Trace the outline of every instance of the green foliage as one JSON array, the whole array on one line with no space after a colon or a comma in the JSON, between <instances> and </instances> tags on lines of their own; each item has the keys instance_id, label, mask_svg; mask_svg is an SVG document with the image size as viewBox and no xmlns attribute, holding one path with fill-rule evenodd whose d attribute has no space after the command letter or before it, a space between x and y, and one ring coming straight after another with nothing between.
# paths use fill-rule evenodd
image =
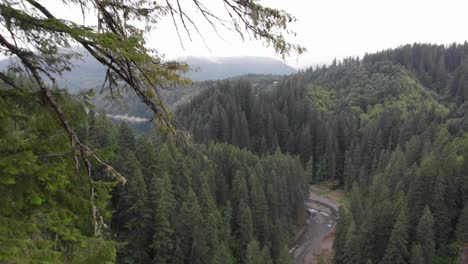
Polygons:
<instances>
[{"instance_id":1,"label":"green foliage","mask_svg":"<svg viewBox=\"0 0 468 264\"><path fill-rule=\"evenodd\" d=\"M336 180L349 192L350 200L349 216L340 218L335 243L335 261L339 263L382 262L407 262L411 261L409 250L418 242L426 262L434 260L454 260L453 251L440 249L453 244L459 232L457 226L468 197L468 186L466 177L468 148L467 137L468 126L463 81L465 70L466 44L445 46L416 44L365 56L363 62L356 58L347 58L338 63L288 76L273 85L264 82L253 84L244 79L219 82L196 97L189 103L178 108L177 115L199 142L225 142L263 154L273 154L277 149L298 155L307 171L309 181ZM434 214L431 228L426 222L426 236L423 242L418 240L418 226L427 206ZM245 115L248 139L241 142L236 135L242 133L237 120ZM399 213L407 206L407 228L395 229ZM252 199L261 200L250 192L242 191L237 197L248 195ZM234 185L238 186L237 174L233 174ZM253 212L254 226L259 220ZM265 194L276 192L266 187Z\"/></svg>"},{"instance_id":2,"label":"green foliage","mask_svg":"<svg viewBox=\"0 0 468 264\"><path fill-rule=\"evenodd\" d=\"M52 262L91 263L97 259L124 263L289 263L287 243L294 228L304 222L304 200L307 196L307 182L336 179L346 190L350 198L349 211L340 208L334 247L336 263L450 263L455 261L459 247L465 243L468 193L468 125L464 100L464 55L461 46L441 47L414 45L414 50L435 52L437 58L416 60L408 47L401 48L407 55L401 56L400 50L366 56L364 62L351 58L337 64L289 76L276 83L265 80L255 85L249 80L232 80L212 83L213 87L179 108L177 114L199 142L207 144L201 148L205 156L189 155L162 137L153 135L136 136L126 123L115 127L105 118L105 113L85 112L82 105L71 100L65 95L56 95L66 108L73 126L100 155L128 178L126 186L100 182L110 178L105 167L96 166L93 171L98 206L104 218L112 217L112 230L121 246L109 240L93 238L90 213L89 186L81 170L75 175L66 136L42 105L31 105L31 94L7 90L0 97L0 189L5 198L0 201L0 244L0 261L30 262L34 259ZM459 54L453 58L447 57L450 52Z\"/></svg>"},{"instance_id":3,"label":"green foliage","mask_svg":"<svg viewBox=\"0 0 468 264\"><path fill-rule=\"evenodd\" d=\"M461 243L468 243L468 205L465 205L465 206L459 218L456 232L457 236L456 234L457 240Z\"/></svg>"},{"instance_id":4,"label":"green foliage","mask_svg":"<svg viewBox=\"0 0 468 264\"><path fill-rule=\"evenodd\" d=\"M91 222L91 203L89 195L89 183L85 173L82 169L75 175L67 136L61 129L49 110L42 105L30 100L36 95L27 92L6 96L11 90L0 88L0 152L0 192L2 196L0 207L2 214L0 218L0 262L15 263L30 263L34 262L55 263L67 262L74 263L112 263L116 255L116 243L108 239L94 238ZM96 194L95 202L105 220L112 214L108 208L111 189L115 184L96 181L94 185ZM86 116L80 105L70 99L66 94L60 98L67 103L67 107L74 117L73 124L78 127L82 125L82 120L86 120Z\"/></svg>"},{"instance_id":5,"label":"green foliage","mask_svg":"<svg viewBox=\"0 0 468 264\"><path fill-rule=\"evenodd\" d=\"M174 234L175 230L171 224L171 220L173 220L174 213L172 211L176 206L176 202L173 193L169 176L165 174L161 177L156 177L152 178L151 191L150 190L153 205L155 209L153 228L154 232L151 247L154 251L153 261L157 263L170 263L171 259L171 254L175 245Z\"/></svg>"},{"instance_id":6,"label":"green foliage","mask_svg":"<svg viewBox=\"0 0 468 264\"><path fill-rule=\"evenodd\" d=\"M411 255L410 264L422 264L426 263L425 260L422 249L420 245L416 243L413 247L411 251Z\"/></svg>"},{"instance_id":7,"label":"green foliage","mask_svg":"<svg viewBox=\"0 0 468 264\"><path fill-rule=\"evenodd\" d=\"M423 253L424 259L425 257L426 262L432 259L434 255L435 247L434 223L434 219L429 208L426 207L423 214L420 219L416 229L416 240L421 246Z\"/></svg>"},{"instance_id":8,"label":"green foliage","mask_svg":"<svg viewBox=\"0 0 468 264\"><path fill-rule=\"evenodd\" d=\"M287 263L288 259L287 244L290 233L304 218L304 200L307 195L306 174L299 160L278 151L273 155L260 157L248 151L224 144L212 144L207 146L207 159L199 156L191 156L159 137L146 135L136 137L124 124L112 129L114 137L110 142L115 142L112 164L127 176L129 183L114 190L113 200L116 211L113 217L113 230L119 242L125 243L117 253L117 263L245 263L247 259L248 246L251 241L257 241L261 260L265 260L269 263ZM145 150L136 156L131 149Z\"/></svg>"},{"instance_id":9,"label":"green foliage","mask_svg":"<svg viewBox=\"0 0 468 264\"><path fill-rule=\"evenodd\" d=\"M356 225L354 221L351 221L347 231L345 240L343 258L343 263L360 263L362 262L364 258L362 256L361 243L359 231L357 229Z\"/></svg>"},{"instance_id":10,"label":"green foliage","mask_svg":"<svg viewBox=\"0 0 468 264\"><path fill-rule=\"evenodd\" d=\"M381 263L399 263L401 264L408 263L409 256L408 245L408 222L406 214L406 208L402 209L394 226L390 237L387 246L386 252L383 258Z\"/></svg>"},{"instance_id":11,"label":"green foliage","mask_svg":"<svg viewBox=\"0 0 468 264\"><path fill-rule=\"evenodd\" d=\"M319 85L314 85L310 87L308 96L310 101L310 104L313 108L326 113L330 113L334 111L335 106L337 102L336 95L334 90L325 88Z\"/></svg>"},{"instance_id":12,"label":"green foliage","mask_svg":"<svg viewBox=\"0 0 468 264\"><path fill-rule=\"evenodd\" d=\"M344 251L346 240L347 232L350 222L350 217L342 205L339 209L338 214L338 218L339 220L336 227L336 232L335 241L333 245L334 253L335 253L334 260L336 264L346 263L345 254L345 249Z\"/></svg>"}]
</instances>

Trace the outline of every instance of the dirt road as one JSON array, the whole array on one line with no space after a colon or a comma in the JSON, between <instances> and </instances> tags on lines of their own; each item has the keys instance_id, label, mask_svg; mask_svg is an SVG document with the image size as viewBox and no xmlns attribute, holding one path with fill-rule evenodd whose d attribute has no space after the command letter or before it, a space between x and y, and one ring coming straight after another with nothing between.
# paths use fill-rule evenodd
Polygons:
<instances>
[{"instance_id":1,"label":"dirt road","mask_svg":"<svg viewBox=\"0 0 468 264\"><path fill-rule=\"evenodd\" d=\"M336 216L338 205L329 199L319 196L311 192L308 201L306 202L308 214L307 224L302 233L295 243L290 249L290 253L294 260L294 264L313 264L318 263L315 254L322 250L331 250L332 242L334 241L326 241L326 239L334 230L336 223Z\"/></svg>"}]
</instances>

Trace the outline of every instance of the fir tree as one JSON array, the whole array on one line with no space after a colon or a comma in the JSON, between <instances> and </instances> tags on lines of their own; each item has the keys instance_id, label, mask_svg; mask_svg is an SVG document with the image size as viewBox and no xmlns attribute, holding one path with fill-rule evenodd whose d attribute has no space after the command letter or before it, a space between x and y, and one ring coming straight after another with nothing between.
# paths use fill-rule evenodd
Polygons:
<instances>
[{"instance_id":1,"label":"fir tree","mask_svg":"<svg viewBox=\"0 0 468 264\"><path fill-rule=\"evenodd\" d=\"M354 182L353 185L351 192L350 203L350 208L353 219L356 223L360 223L362 221L363 213L363 208L361 196L360 189L357 182Z\"/></svg>"},{"instance_id":2,"label":"fir tree","mask_svg":"<svg viewBox=\"0 0 468 264\"><path fill-rule=\"evenodd\" d=\"M468 241L468 204L466 205L465 205L463 210L462 211L458 220L456 235L457 240L461 243L467 243Z\"/></svg>"},{"instance_id":3,"label":"fir tree","mask_svg":"<svg viewBox=\"0 0 468 264\"><path fill-rule=\"evenodd\" d=\"M334 258L334 262L337 264L344 264L345 262L345 247L347 232L350 222L349 216L345 209L341 206L339 209L338 213L338 217L339 221L337 222L336 229L336 234L335 239L333 245L334 253L335 251Z\"/></svg>"},{"instance_id":4,"label":"fir tree","mask_svg":"<svg viewBox=\"0 0 468 264\"><path fill-rule=\"evenodd\" d=\"M409 256L408 247L408 222L405 210L405 208L401 210L401 211L394 226L389 240L387 246L386 252L381 262L383 264L393 264L391 263L400 264L404 264L408 263Z\"/></svg>"},{"instance_id":5,"label":"fir tree","mask_svg":"<svg viewBox=\"0 0 468 264\"><path fill-rule=\"evenodd\" d=\"M425 260L421 246L417 243L413 245L411 252L410 264L426 264L427 262Z\"/></svg>"},{"instance_id":6,"label":"fir tree","mask_svg":"<svg viewBox=\"0 0 468 264\"><path fill-rule=\"evenodd\" d=\"M198 257L200 257L194 250L194 246L202 242L202 237L197 237L202 223L203 217L201 213L201 209L198 202L198 199L194 192L190 189L186 195L186 196L175 219L176 225L176 250L174 258L178 261L175 263L183 263L192 261L192 263L200 263Z\"/></svg>"},{"instance_id":7,"label":"fir tree","mask_svg":"<svg viewBox=\"0 0 468 264\"><path fill-rule=\"evenodd\" d=\"M140 263L146 263L150 262L150 254L148 246L151 240L150 225L151 214L149 208L149 198L146 184L143 177L140 166L133 153L131 152L127 154L127 158L121 166L125 166L126 170L132 170L132 174L128 174L127 173L129 180L126 186L127 190L125 195L123 197L123 203L124 207L120 209L119 215L123 221L124 231L128 244L121 252L121 258Z\"/></svg>"},{"instance_id":8,"label":"fir tree","mask_svg":"<svg viewBox=\"0 0 468 264\"><path fill-rule=\"evenodd\" d=\"M360 263L363 261L361 249L361 244L358 230L354 221L351 221L347 231L343 255L343 262L341 263Z\"/></svg>"},{"instance_id":9,"label":"fir tree","mask_svg":"<svg viewBox=\"0 0 468 264\"><path fill-rule=\"evenodd\" d=\"M245 263L248 264L261 264L265 263L261 252L259 244L256 240L251 240L253 241L250 241L247 247L246 255L246 259Z\"/></svg>"},{"instance_id":10,"label":"fir tree","mask_svg":"<svg viewBox=\"0 0 468 264\"><path fill-rule=\"evenodd\" d=\"M421 247L425 263L431 263L435 253L435 237L433 228L434 226L434 219L430 210L428 207L426 207L417 227L416 241Z\"/></svg>"},{"instance_id":11,"label":"fir tree","mask_svg":"<svg viewBox=\"0 0 468 264\"><path fill-rule=\"evenodd\" d=\"M174 235L175 231L173 227L173 220L174 208L176 208L176 201L175 201L169 177L166 173L161 177L153 177L150 191L153 207L153 219L152 223L154 231L151 246L154 252L153 263L170 263L174 253Z\"/></svg>"},{"instance_id":12,"label":"fir tree","mask_svg":"<svg viewBox=\"0 0 468 264\"><path fill-rule=\"evenodd\" d=\"M238 228L237 235L237 240L239 244L239 256L245 260L248 243L252 240L253 236L253 229L252 216L250 208L246 202L242 199L241 199L236 219L236 224Z\"/></svg>"}]
</instances>

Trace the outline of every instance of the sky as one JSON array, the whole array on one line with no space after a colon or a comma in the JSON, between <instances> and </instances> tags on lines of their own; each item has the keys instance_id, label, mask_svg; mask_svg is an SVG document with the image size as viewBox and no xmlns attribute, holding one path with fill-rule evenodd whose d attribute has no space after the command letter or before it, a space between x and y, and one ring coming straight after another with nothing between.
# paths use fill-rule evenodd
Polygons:
<instances>
[{"instance_id":1,"label":"sky","mask_svg":"<svg viewBox=\"0 0 468 264\"><path fill-rule=\"evenodd\" d=\"M468 8L468 1L463 0L313 0L263 0L259 2L267 6L282 9L295 16L299 20L289 26L298 36L287 39L292 42L300 44L308 50L306 54L300 55L293 54L284 60L293 67L300 68L317 64L329 63L333 58L341 58L349 56L362 56L367 52L373 52L389 48L394 48L404 44L418 42L444 44L449 44L455 42L463 42L468 39L468 16L466 12ZM216 34L209 24L202 21L200 13L195 12L190 0L179 0L187 11L195 17L201 33L207 43L208 49L201 39L192 30L192 41L182 32L184 47L181 46L171 19L168 17L159 22L156 29L148 34L148 44L171 59L189 56L218 57L237 56L263 56L281 59L271 48L267 47L261 42L248 39L242 40L237 34L224 30L220 30L223 40ZM46 6L57 13L59 17L82 22L80 10L71 11L69 7L60 6L57 0L42 0ZM226 15L220 0L204 0L203 2L217 14Z\"/></svg>"}]
</instances>

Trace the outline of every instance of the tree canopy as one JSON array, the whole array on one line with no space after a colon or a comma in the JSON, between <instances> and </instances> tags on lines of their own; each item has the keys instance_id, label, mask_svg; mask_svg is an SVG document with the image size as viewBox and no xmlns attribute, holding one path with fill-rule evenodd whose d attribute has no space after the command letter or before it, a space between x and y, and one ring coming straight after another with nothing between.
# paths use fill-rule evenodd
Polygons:
<instances>
[{"instance_id":1,"label":"tree canopy","mask_svg":"<svg viewBox=\"0 0 468 264\"><path fill-rule=\"evenodd\" d=\"M15 79L19 72L24 72L31 78L35 85L27 88L40 92L35 94L40 100L45 100L66 132L71 143L76 172L83 164L86 168L88 176L91 182L94 160L106 166L118 180L124 182L125 178L93 152L85 143L69 120L70 113L65 112L66 107L57 100L55 82L55 77L72 68L71 59L82 56L82 50L108 68L102 88L113 96L123 91L132 91L154 114L153 119L161 129L167 131L183 146L187 143L188 137L172 118L160 96L160 92L167 84L189 82L181 75L188 70L188 66L183 63L165 60L158 50L147 46L147 34L152 31L159 20L167 16L172 17L176 31L182 25L188 35L194 30L201 35L197 26L180 1L113 0L109 1L65 0L56 2L64 5L70 11L79 7L84 18L90 16L97 21L96 25L89 25L59 18L38 0L6 1L0 2L0 52L5 56L14 58L22 66L11 68L8 72L0 73L0 79L14 90L26 89ZM284 11L266 7L256 1L222 0L229 17L222 17L208 9L203 1L193 0L198 13L214 28L221 26L227 27L239 33L241 37L249 33L255 38L264 40L267 45L271 45L275 51L284 56L288 55L291 51L304 52L302 47L286 41L285 35L291 33L286 26L296 18ZM96 236L100 233L99 212L92 202ZM92 183L90 198L94 199L94 191ZM82 48L77 51L76 46Z\"/></svg>"}]
</instances>

